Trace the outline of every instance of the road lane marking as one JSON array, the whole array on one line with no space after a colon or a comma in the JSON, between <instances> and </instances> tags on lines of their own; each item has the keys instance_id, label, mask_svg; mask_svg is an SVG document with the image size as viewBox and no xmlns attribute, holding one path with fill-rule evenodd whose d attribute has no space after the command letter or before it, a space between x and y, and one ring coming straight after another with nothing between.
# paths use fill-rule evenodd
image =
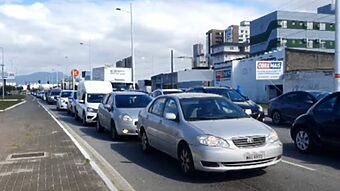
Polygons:
<instances>
[{"instance_id":1,"label":"road lane marking","mask_svg":"<svg viewBox=\"0 0 340 191\"><path fill-rule=\"evenodd\" d=\"M111 191L118 191L118 190L112 182L106 175L98 166L93 160L91 156L88 153L80 144L76 139L70 132L69 129L65 128L65 126L57 119L56 118L43 104L38 101L39 104L52 118L64 131L70 138L80 151L86 159L89 159L90 163L90 164L92 167L102 179L107 186Z\"/></svg>"},{"instance_id":2,"label":"road lane marking","mask_svg":"<svg viewBox=\"0 0 340 191\"><path fill-rule=\"evenodd\" d=\"M291 162L284 160L282 160L282 162L290 165L305 169L311 171L315 171L317 170L306 166Z\"/></svg>"}]
</instances>

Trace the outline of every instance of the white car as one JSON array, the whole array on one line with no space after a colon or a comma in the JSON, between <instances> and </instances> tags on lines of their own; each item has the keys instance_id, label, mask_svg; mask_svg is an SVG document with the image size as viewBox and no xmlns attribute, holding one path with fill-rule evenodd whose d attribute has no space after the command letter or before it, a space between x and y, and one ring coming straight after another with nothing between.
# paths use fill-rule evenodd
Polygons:
<instances>
[{"instance_id":1,"label":"white car","mask_svg":"<svg viewBox=\"0 0 340 191\"><path fill-rule=\"evenodd\" d=\"M57 97L56 105L56 109L59 110L67 110L68 99L70 95L71 95L73 91L71 90L63 90L59 93L61 94Z\"/></svg>"},{"instance_id":2,"label":"white car","mask_svg":"<svg viewBox=\"0 0 340 191\"><path fill-rule=\"evenodd\" d=\"M166 95L176 93L180 93L184 92L180 89L158 89L154 90L151 94L151 96L155 98L162 95Z\"/></svg>"},{"instance_id":3,"label":"white car","mask_svg":"<svg viewBox=\"0 0 340 191\"><path fill-rule=\"evenodd\" d=\"M248 115L239 107L227 99L219 95L198 93L186 93L184 94L172 94L158 97L143 110L139 114L137 128L141 139L143 152L149 152L151 148L155 148L179 160L180 167L184 175L191 175L197 170L211 172L222 172L231 170L254 169L259 169L276 164L281 161L282 151L282 144L279 139L277 134L272 128L261 122L252 118Z\"/></svg>"}]
</instances>

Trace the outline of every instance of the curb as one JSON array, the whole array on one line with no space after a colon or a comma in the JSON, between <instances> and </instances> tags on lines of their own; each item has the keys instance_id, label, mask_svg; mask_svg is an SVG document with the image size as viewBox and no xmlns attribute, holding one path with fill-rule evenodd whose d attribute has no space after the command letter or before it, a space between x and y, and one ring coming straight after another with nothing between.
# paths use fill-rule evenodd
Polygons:
<instances>
[{"instance_id":1,"label":"curb","mask_svg":"<svg viewBox=\"0 0 340 191\"><path fill-rule=\"evenodd\" d=\"M126 188L123 190L134 191L134 189L116 170L98 153L85 141L75 132L66 124L62 124L62 122L57 119L55 115L51 112L42 104L38 101L39 104L52 118L63 130L70 138L85 158L89 160L91 166L95 171L102 179L108 188L112 191L117 191L122 189L117 189L117 187L113 184L115 183L120 185L120 186Z\"/></svg>"},{"instance_id":2,"label":"curb","mask_svg":"<svg viewBox=\"0 0 340 191\"><path fill-rule=\"evenodd\" d=\"M21 102L14 105L3 110L0 110L0 112L4 112L12 109L25 103L26 103L26 100L25 100L21 101ZM16 99L16 101L17 101L17 100Z\"/></svg>"}]
</instances>

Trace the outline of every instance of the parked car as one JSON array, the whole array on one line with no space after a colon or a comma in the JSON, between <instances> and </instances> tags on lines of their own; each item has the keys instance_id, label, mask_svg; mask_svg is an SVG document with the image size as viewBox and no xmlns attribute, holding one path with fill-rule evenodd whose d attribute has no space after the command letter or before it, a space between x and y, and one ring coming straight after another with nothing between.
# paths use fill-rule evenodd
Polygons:
<instances>
[{"instance_id":1,"label":"parked car","mask_svg":"<svg viewBox=\"0 0 340 191\"><path fill-rule=\"evenodd\" d=\"M264 112L262 106L257 104L253 101L243 95L242 95L237 91L235 89L223 87L194 87L188 89L187 92L193 92L210 93L220 95L225 97L240 107L248 114L252 117L261 121L263 120L264 116Z\"/></svg>"},{"instance_id":2,"label":"parked car","mask_svg":"<svg viewBox=\"0 0 340 191\"><path fill-rule=\"evenodd\" d=\"M75 119L78 120L82 120L83 125L87 125L89 123L95 123L97 118L97 113L99 105L106 94L112 92L112 86L110 82L108 81L83 81L79 82L77 93L79 97L77 101L76 100L75 115Z\"/></svg>"},{"instance_id":3,"label":"parked car","mask_svg":"<svg viewBox=\"0 0 340 191\"><path fill-rule=\"evenodd\" d=\"M272 117L272 122L277 125L282 123L286 121L292 122L299 116L307 112L308 109L319 100L331 93L324 91L294 91L282 95L269 101L268 108L268 116Z\"/></svg>"},{"instance_id":4,"label":"parked car","mask_svg":"<svg viewBox=\"0 0 340 191\"><path fill-rule=\"evenodd\" d=\"M71 95L68 98L67 108L67 112L72 115L76 114L75 113L75 107L77 99L77 93L76 91L72 91Z\"/></svg>"},{"instance_id":5,"label":"parked car","mask_svg":"<svg viewBox=\"0 0 340 191\"><path fill-rule=\"evenodd\" d=\"M96 129L99 133L105 129L112 133L111 134L113 140L117 140L120 136L137 135L137 131L136 127L138 119L138 113L150 103L152 99L149 95L141 92L128 92L113 92L107 95L101 104L99 105L97 117L97 124Z\"/></svg>"},{"instance_id":6,"label":"parked car","mask_svg":"<svg viewBox=\"0 0 340 191\"><path fill-rule=\"evenodd\" d=\"M310 108L307 113L300 116L295 120L293 124L290 132L291 136L294 141L296 148L301 152L305 153L313 151L316 147L321 146L336 146L340 147L340 92L336 92L327 96L319 101Z\"/></svg>"},{"instance_id":7,"label":"parked car","mask_svg":"<svg viewBox=\"0 0 340 191\"><path fill-rule=\"evenodd\" d=\"M47 103L50 104L56 104L57 97L60 95L61 90L59 89L54 89L50 91L47 97Z\"/></svg>"},{"instance_id":8,"label":"parked car","mask_svg":"<svg viewBox=\"0 0 340 191\"><path fill-rule=\"evenodd\" d=\"M56 109L59 110L67 110L68 100L69 96L71 95L73 91L71 90L62 90L60 93L58 99L57 97L56 105Z\"/></svg>"},{"instance_id":9,"label":"parked car","mask_svg":"<svg viewBox=\"0 0 340 191\"><path fill-rule=\"evenodd\" d=\"M175 158L179 160L180 168L184 175L192 175L195 170L208 171L222 171L261 168L276 164L281 160L282 150L282 144L279 139L277 134L273 129L261 122L250 117L239 107L224 97L214 94L192 93L186 93L184 94L172 94L158 97L144 109L140 112L137 127L142 144L142 152L149 152L153 147Z\"/></svg>"},{"instance_id":10,"label":"parked car","mask_svg":"<svg viewBox=\"0 0 340 191\"><path fill-rule=\"evenodd\" d=\"M153 96L154 98L162 95L166 95L176 93L180 93L184 92L180 89L158 89L154 90L151 94L152 98Z\"/></svg>"}]
</instances>

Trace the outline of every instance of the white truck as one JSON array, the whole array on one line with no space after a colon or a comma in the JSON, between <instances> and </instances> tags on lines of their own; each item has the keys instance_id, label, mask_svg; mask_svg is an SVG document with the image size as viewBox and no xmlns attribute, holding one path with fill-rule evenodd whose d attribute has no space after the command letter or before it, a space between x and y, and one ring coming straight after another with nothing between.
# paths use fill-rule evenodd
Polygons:
<instances>
[{"instance_id":1,"label":"white truck","mask_svg":"<svg viewBox=\"0 0 340 191\"><path fill-rule=\"evenodd\" d=\"M93 80L104 81L108 81L111 83L113 91L118 90L125 90L132 89L132 85L133 85L132 81L131 68L118 68L110 66L103 66L105 67L101 67L93 68L92 78Z\"/></svg>"},{"instance_id":2,"label":"white truck","mask_svg":"<svg viewBox=\"0 0 340 191\"><path fill-rule=\"evenodd\" d=\"M112 87L110 82L106 81L81 81L78 86L77 95L77 99L75 107L75 120L80 121L78 120L82 120L83 125L88 125L86 124L91 123L96 122L98 107L105 95L111 92L112 92Z\"/></svg>"}]
</instances>

